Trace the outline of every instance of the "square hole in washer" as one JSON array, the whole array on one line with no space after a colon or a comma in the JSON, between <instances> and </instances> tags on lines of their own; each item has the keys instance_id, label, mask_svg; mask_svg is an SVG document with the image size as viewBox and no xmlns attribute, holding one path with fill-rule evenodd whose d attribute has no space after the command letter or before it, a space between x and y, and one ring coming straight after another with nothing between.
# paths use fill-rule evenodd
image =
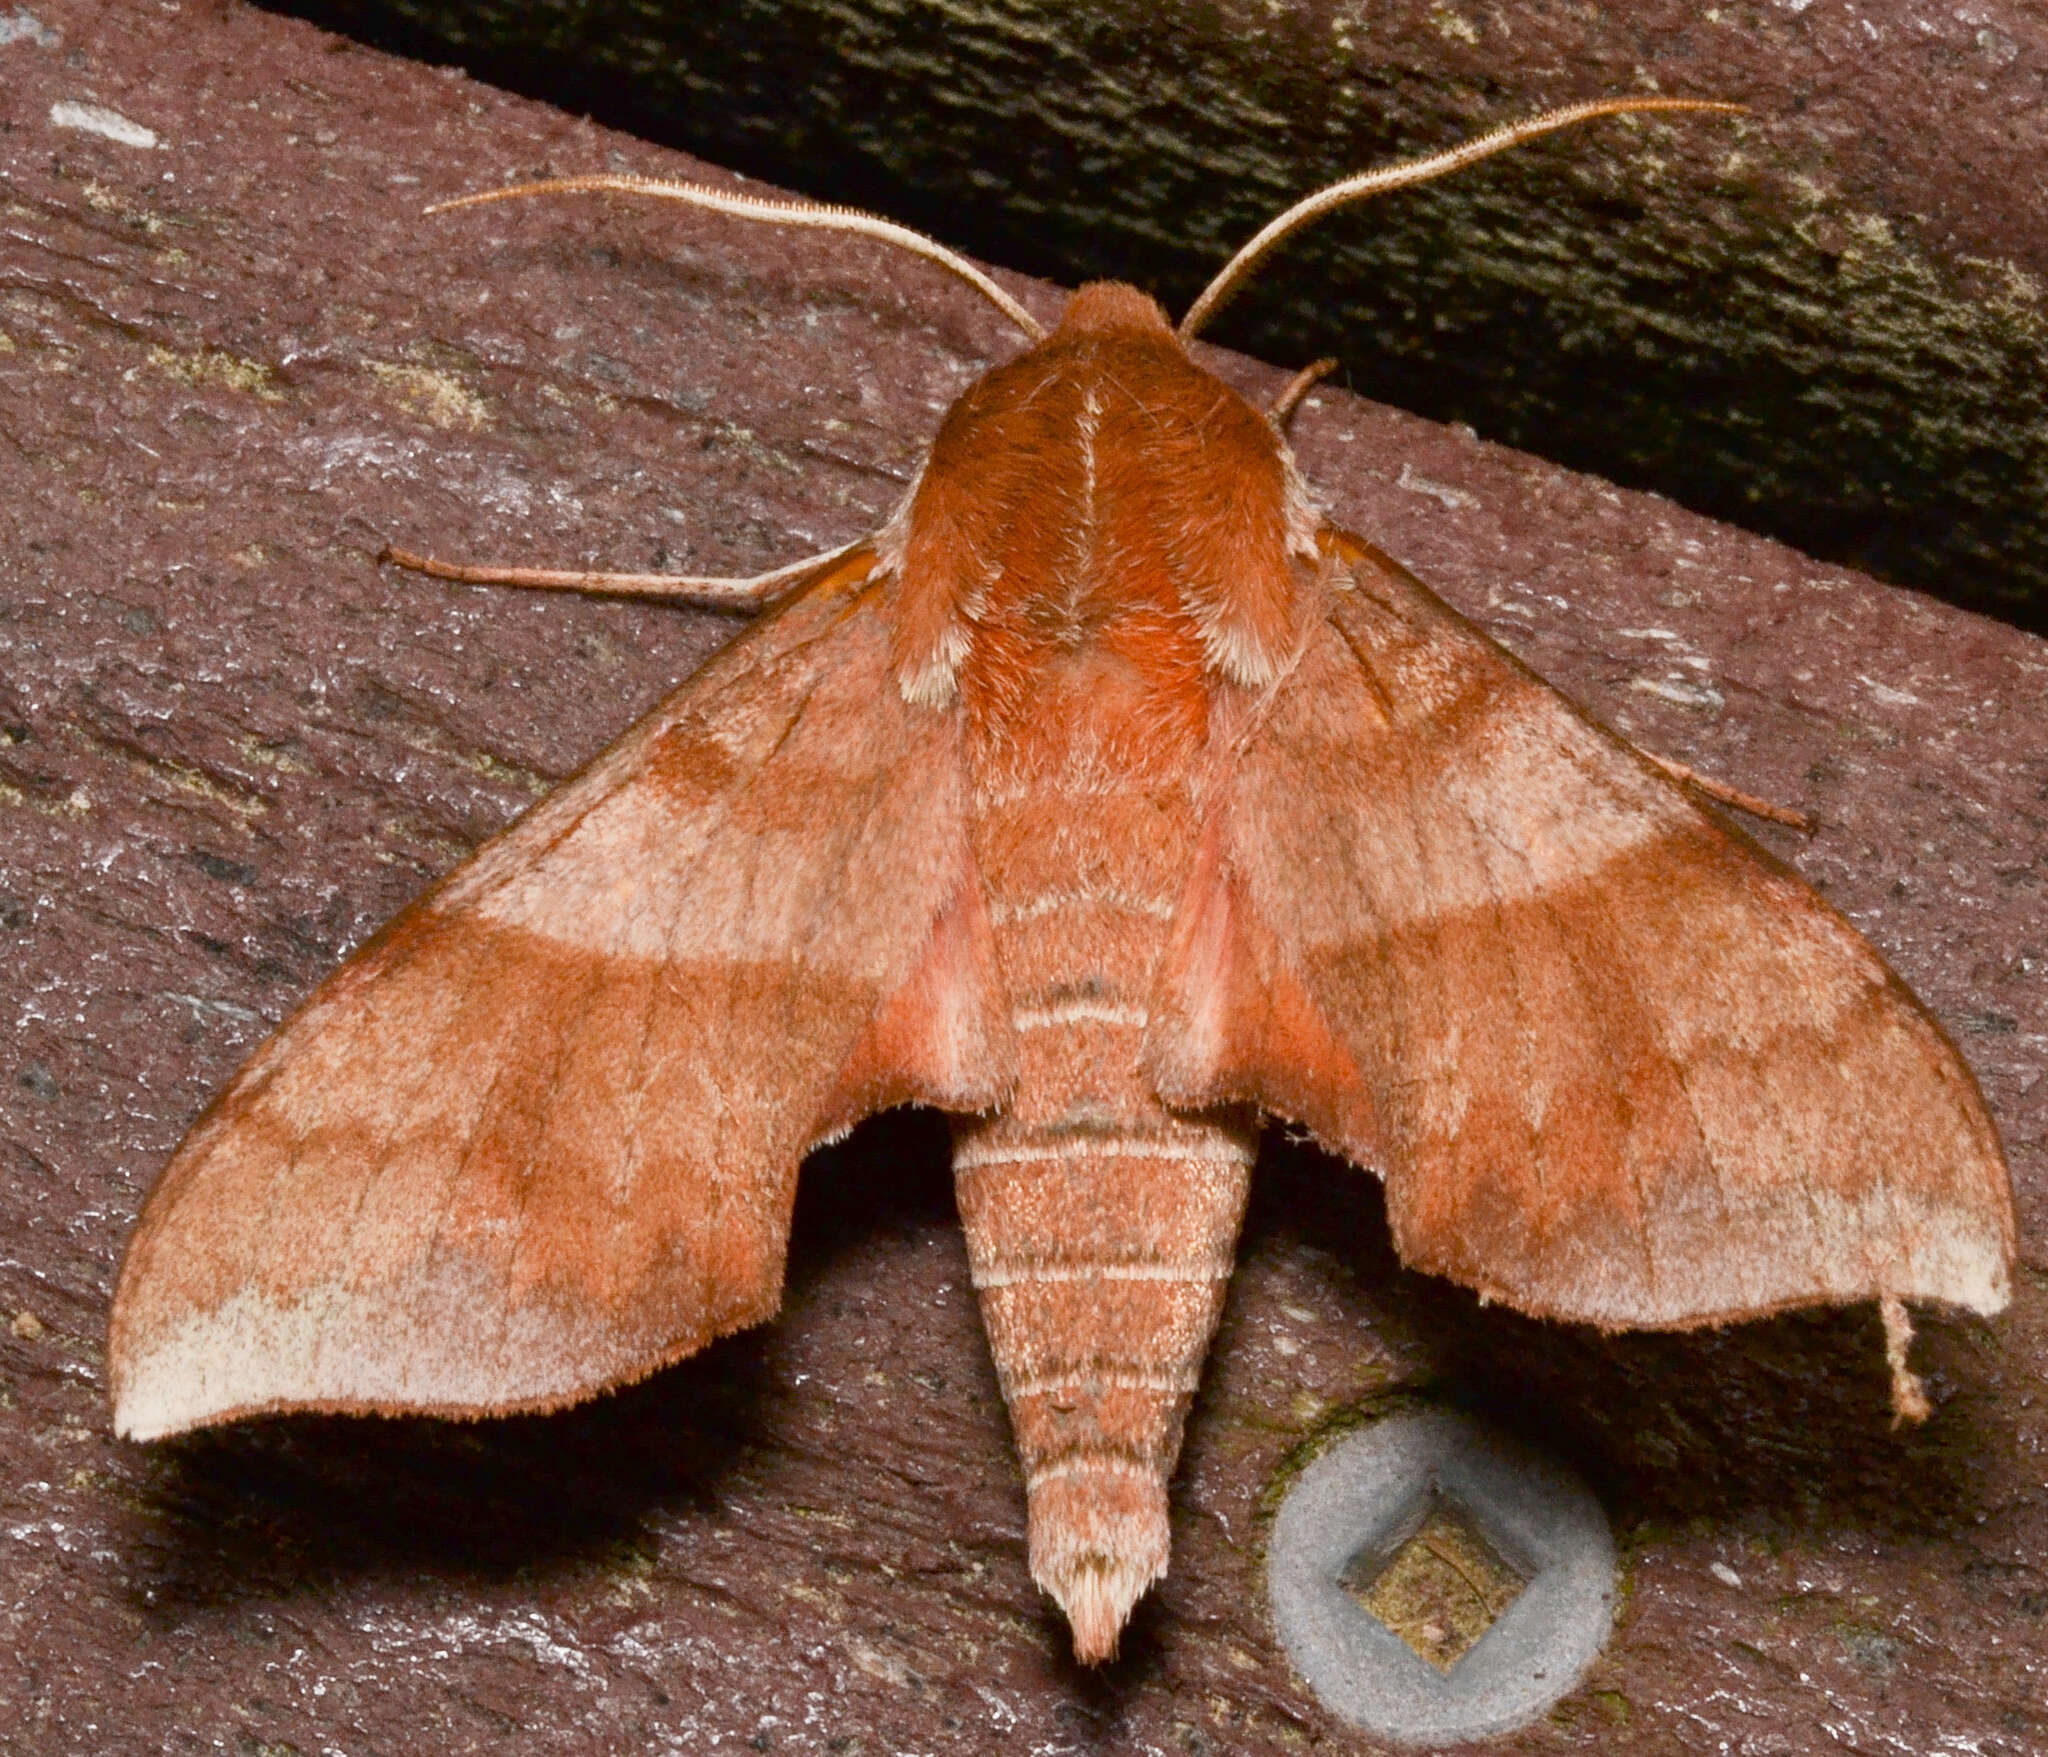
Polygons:
<instances>
[{"instance_id":1,"label":"square hole in washer","mask_svg":"<svg viewBox=\"0 0 2048 1757\"><path fill-rule=\"evenodd\" d=\"M1437 1492L1430 1494L1418 1527L1391 1553L1360 1554L1339 1579L1346 1592L1432 1666L1448 1674L1527 1587L1529 1576L1506 1559L1457 1501Z\"/></svg>"}]
</instances>

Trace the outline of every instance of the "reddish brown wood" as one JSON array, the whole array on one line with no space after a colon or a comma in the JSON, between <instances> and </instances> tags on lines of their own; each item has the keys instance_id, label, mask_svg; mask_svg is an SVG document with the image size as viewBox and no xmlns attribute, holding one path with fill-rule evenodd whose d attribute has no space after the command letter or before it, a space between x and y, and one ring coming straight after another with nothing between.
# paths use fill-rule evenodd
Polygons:
<instances>
[{"instance_id":1,"label":"reddish brown wood","mask_svg":"<svg viewBox=\"0 0 2048 1757\"><path fill-rule=\"evenodd\" d=\"M1995 1330L1935 1325L1925 1343L1938 1414L1916 1438L1889 1435L1872 1322L1793 1318L1707 1337L1612 1341L1527 1323L1393 1270L1371 1196L1288 1152L1260 1167L1239 1276L1190 1435L1175 1511L1176 1566L1107 1691L1071 1675L1022 1567L1022 1508L943 1176L944 1142L913 1127L866 1138L806 1181L783 1321L586 1412L480 1428L302 1422L153 1456L110 1439L96 1364L111 1266L143 1185L249 1044L347 948L690 667L717 626L643 608L428 589L369 568L380 543L615 567L761 568L879 518L946 400L1009 341L973 307L927 321L886 262L756 238L707 242L627 217L511 224L467 267L404 215L424 166L446 186L638 149L264 18L42 6L59 45L9 43L5 334L0 923L15 1058L6 1089L5 1557L4 1736L22 1750L154 1750L244 1737L316 1748L611 1750L624 1741L991 1750L1029 1741L1250 1752L1350 1743L1284 1673L1258 1608L1259 1511L1298 1447L1389 1388L1451 1381L1590 1468L1631 1548L1628 1614L1590 1686L1512 1749L1686 1750L1748 1739L1800 1754L1890 1738L2020 1752L2047 1737L2026 1670L2041 1632L2043 1237L2038 644L1468 438L1323 394L1297 420L1296 446L1337 510L1644 743L1819 816L1814 839L1765 834L1872 934L1969 1049L2016 1154L2024 1260L2014 1312ZM177 142L171 161L41 125L59 98L108 104ZM1224 362L1263 401L1282 376Z\"/></svg>"}]
</instances>

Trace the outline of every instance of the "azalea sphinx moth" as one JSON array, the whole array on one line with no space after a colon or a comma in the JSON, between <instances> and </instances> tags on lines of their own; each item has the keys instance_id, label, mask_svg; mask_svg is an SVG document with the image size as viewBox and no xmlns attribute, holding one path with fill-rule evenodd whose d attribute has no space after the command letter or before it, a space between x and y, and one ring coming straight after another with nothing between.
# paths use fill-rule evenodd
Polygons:
<instances>
[{"instance_id":1,"label":"azalea sphinx moth","mask_svg":"<svg viewBox=\"0 0 2048 1757\"><path fill-rule=\"evenodd\" d=\"M982 1311L1026 1473L1031 1570L1070 1618L1080 1659L1101 1662L1168 1555L1167 1480L1224 1293L1262 1117L1281 1118L1382 1179L1400 1257L1528 1314L1615 1329L1707 1326L1822 1302L1882 1301L1901 1408L1915 1412L1903 1301L1997 1312L2014 1250L2010 1183L1981 1098L1957 1051L1869 945L1812 891L1310 500L1279 425L1193 361L1184 344L1268 249L1322 211L1598 114L1730 106L1634 98L1576 106L1323 191L1273 222L1174 328L1148 295L1116 283L1083 287L1051 334L980 272L926 239L860 215L617 176L500 190L621 189L893 239L968 277L1034 338L951 407L909 496L872 537L750 582L422 567L461 576L767 605L766 613L616 744L374 936L251 1059L188 1135L149 1199L120 1276L109 1354L119 1430L142 1439L280 1409L485 1415L557 1408L639 1378L777 1310L798 1163L875 1111L915 1103L950 1112L958 1196Z\"/></svg>"}]
</instances>

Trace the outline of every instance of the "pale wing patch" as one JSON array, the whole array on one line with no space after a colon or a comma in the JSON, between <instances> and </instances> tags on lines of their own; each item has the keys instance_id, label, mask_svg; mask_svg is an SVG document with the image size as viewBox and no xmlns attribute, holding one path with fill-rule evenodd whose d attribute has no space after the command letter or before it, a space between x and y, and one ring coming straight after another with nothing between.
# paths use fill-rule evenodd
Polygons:
<instances>
[{"instance_id":1,"label":"pale wing patch","mask_svg":"<svg viewBox=\"0 0 2048 1757\"><path fill-rule=\"evenodd\" d=\"M1315 727L1346 791L1344 817L1324 826L1321 839L1337 885L1304 916L1300 925L1312 943L1348 940L1362 920L1383 931L1510 906L1594 877L1612 861L1633 856L1689 819L1687 803L1665 781L1629 766L1590 726L1548 713L1532 713L1540 688L1513 678L1482 692L1444 667L1409 665L1402 673L1435 673L1431 693L1418 700L1397 694L1398 717L1386 741L1427 740L1424 750L1398 752L1402 764L1425 762L1439 818L1421 819L1384 765L1346 751L1342 724ZM1302 796L1241 799L1238 809L1281 822L1312 809ZM1589 784L1564 792L1554 784L1560 769L1581 770ZM1429 718L1430 694L1452 717L1438 725ZM1285 833L1299 835L1302 827L1289 820Z\"/></svg>"},{"instance_id":2,"label":"pale wing patch","mask_svg":"<svg viewBox=\"0 0 2048 1757\"><path fill-rule=\"evenodd\" d=\"M863 934L840 908L843 895L868 896L884 884L925 889L949 876L960 851L922 834L914 845L922 859L905 872L905 833L920 810L934 821L957 821L961 803L957 766L924 774L920 798L910 799L898 767L915 759L904 747L898 714L864 714L852 696L860 680L828 672L811 680L810 710L789 734L728 758L749 782L706 801L697 795L696 774L718 770L707 754L735 744L735 736L695 718L657 733L637 755L650 774L677 776L675 785L619 789L598 801L576 822L575 833L519 869L449 900L486 918L577 943L586 942L593 920L605 921L617 955L673 961L819 958L837 965L865 963ZM844 890L821 891L814 876L821 868L844 874ZM797 809L797 800L824 802L829 810Z\"/></svg>"},{"instance_id":3,"label":"pale wing patch","mask_svg":"<svg viewBox=\"0 0 2048 1757\"><path fill-rule=\"evenodd\" d=\"M212 1311L187 1313L134 1351L129 1361L118 1430L128 1439L151 1440L237 1416L279 1409L402 1409L424 1413L555 1409L589 1395L589 1386L641 1377L665 1364L662 1357L621 1349L621 1331L608 1313L562 1301L539 1301L507 1311L494 1345L479 1346L475 1316L501 1298L497 1277L446 1259L400 1286L356 1288L331 1283L282 1299L249 1285ZM773 1300L762 1309L737 1308L720 1328L737 1329L773 1314Z\"/></svg>"}]
</instances>

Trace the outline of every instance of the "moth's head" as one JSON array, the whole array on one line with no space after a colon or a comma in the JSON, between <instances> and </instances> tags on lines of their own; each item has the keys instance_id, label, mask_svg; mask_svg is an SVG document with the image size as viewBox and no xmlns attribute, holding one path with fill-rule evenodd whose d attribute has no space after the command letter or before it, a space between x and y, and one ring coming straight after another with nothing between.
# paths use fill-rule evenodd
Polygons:
<instances>
[{"instance_id":1,"label":"moth's head","mask_svg":"<svg viewBox=\"0 0 2048 1757\"><path fill-rule=\"evenodd\" d=\"M1151 296L1126 283L1104 281L1085 284L1074 294L1061 318L1054 339L1086 335L1143 333L1171 337L1174 331L1165 311Z\"/></svg>"}]
</instances>

